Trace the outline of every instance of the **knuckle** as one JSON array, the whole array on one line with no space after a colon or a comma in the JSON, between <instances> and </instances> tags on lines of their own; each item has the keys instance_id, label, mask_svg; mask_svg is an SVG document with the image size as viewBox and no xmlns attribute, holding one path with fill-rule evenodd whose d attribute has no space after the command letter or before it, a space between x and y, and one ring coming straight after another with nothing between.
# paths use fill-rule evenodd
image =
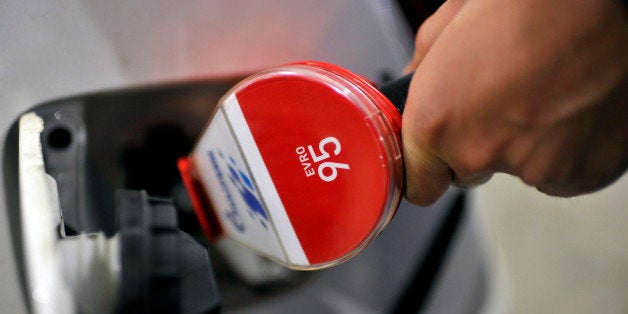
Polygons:
<instances>
[{"instance_id":1,"label":"knuckle","mask_svg":"<svg viewBox=\"0 0 628 314\"><path fill-rule=\"evenodd\" d=\"M524 167L519 173L519 178L526 184L532 186L542 186L547 181L546 179L547 175L538 169L531 167Z\"/></svg>"},{"instance_id":2,"label":"knuckle","mask_svg":"<svg viewBox=\"0 0 628 314\"><path fill-rule=\"evenodd\" d=\"M432 44L433 40L433 33L431 25L433 17L428 17L419 28L416 35L415 42L415 48L416 52L420 55L424 55L429 49Z\"/></svg>"},{"instance_id":3,"label":"knuckle","mask_svg":"<svg viewBox=\"0 0 628 314\"><path fill-rule=\"evenodd\" d=\"M497 155L494 149L470 149L458 155L459 159L455 161L454 169L456 177L465 178L474 178L491 171L497 159Z\"/></svg>"}]
</instances>

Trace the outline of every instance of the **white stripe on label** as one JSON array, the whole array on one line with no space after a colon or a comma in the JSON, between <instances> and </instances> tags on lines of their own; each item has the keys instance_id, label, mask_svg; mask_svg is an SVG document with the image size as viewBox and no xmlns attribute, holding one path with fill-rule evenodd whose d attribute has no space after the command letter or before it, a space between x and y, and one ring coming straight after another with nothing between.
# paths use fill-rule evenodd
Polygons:
<instances>
[{"instance_id":1,"label":"white stripe on label","mask_svg":"<svg viewBox=\"0 0 628 314\"><path fill-rule=\"evenodd\" d=\"M237 139L240 144L240 147L259 190L281 242L288 260L295 265L310 265L306 256L290 221L259 150L257 146L238 102L234 94L230 94L223 103L223 107Z\"/></svg>"},{"instance_id":2,"label":"white stripe on label","mask_svg":"<svg viewBox=\"0 0 628 314\"><path fill-rule=\"evenodd\" d=\"M267 215L260 216L256 204L245 191L252 192L256 202L262 199L258 189L248 189L252 177L233 132L227 121L227 117L222 109L215 113L204 133L200 138L191 156L197 169L199 177L212 201L213 209L226 235L238 242L284 264L288 263L287 257L274 228ZM263 213L268 212L262 208Z\"/></svg>"}]
</instances>

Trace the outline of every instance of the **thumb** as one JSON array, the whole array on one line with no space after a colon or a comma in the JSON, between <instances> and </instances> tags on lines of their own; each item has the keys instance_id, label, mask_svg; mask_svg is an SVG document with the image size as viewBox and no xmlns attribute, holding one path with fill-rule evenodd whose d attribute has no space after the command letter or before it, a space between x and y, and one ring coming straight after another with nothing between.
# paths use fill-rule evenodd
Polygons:
<instances>
[{"instance_id":1,"label":"thumb","mask_svg":"<svg viewBox=\"0 0 628 314\"><path fill-rule=\"evenodd\" d=\"M426 206L434 203L446 192L452 181L454 175L453 172L447 163L437 156L435 152L419 142L405 140L404 143L404 164L406 176L405 178L404 193L406 198L411 202L421 206Z\"/></svg>"}]
</instances>

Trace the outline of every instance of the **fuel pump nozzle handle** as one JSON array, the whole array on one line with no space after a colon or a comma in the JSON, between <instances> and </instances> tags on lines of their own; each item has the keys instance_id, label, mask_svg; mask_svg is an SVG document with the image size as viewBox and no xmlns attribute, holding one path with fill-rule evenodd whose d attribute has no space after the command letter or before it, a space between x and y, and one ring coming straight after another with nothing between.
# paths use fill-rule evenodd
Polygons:
<instances>
[{"instance_id":1,"label":"fuel pump nozzle handle","mask_svg":"<svg viewBox=\"0 0 628 314\"><path fill-rule=\"evenodd\" d=\"M381 85L379 89L381 93L389 99L392 104L396 107L399 112L403 114L403 112L407 98L411 80L414 72L395 80L389 81Z\"/></svg>"}]
</instances>

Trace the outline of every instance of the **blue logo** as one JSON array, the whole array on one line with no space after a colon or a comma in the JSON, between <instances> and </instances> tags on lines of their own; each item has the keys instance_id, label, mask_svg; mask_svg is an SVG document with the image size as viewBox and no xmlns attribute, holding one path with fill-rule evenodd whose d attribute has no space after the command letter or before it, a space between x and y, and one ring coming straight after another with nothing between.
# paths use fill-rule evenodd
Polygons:
<instances>
[{"instance_id":1,"label":"blue logo","mask_svg":"<svg viewBox=\"0 0 628 314\"><path fill-rule=\"evenodd\" d=\"M227 167L228 171L226 175L231 186L235 188L239 192L239 196L247 205L247 212L252 219L257 220L266 230L268 227L268 217L262 205L256 195L256 191L248 175L237 167L235 159L231 156L227 157L222 152L218 151L218 158L216 158L214 151L209 151L208 156L213 168L216 173L221 186L229 204L229 210L226 214L227 217L238 231L242 232L245 230L245 226L234 201L233 196L229 191L233 190L228 188L225 176L218 165L218 159Z\"/></svg>"}]
</instances>

